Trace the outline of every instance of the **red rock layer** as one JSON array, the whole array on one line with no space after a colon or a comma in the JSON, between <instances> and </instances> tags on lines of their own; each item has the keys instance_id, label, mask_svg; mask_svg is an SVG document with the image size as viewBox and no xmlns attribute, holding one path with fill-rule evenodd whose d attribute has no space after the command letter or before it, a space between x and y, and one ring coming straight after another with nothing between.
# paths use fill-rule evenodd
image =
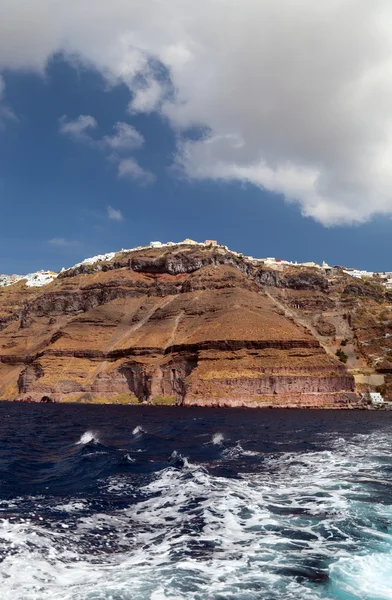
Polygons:
<instances>
[{"instance_id":1,"label":"red rock layer","mask_svg":"<svg viewBox=\"0 0 392 600\"><path fill-rule=\"evenodd\" d=\"M309 331L286 315L265 292L265 285L299 285L295 280L277 281L276 273L259 269L219 249L190 249L156 250L132 254L84 271L84 267L68 273L43 289L31 290L19 284L1 290L0 302L0 398L5 399L30 399L38 401L47 396L56 401L110 401L120 398L124 401L152 402L158 398L184 405L249 406L304 406L345 408L358 403L353 378L342 364L327 354ZM318 280L313 283L322 295L324 283Z\"/></svg>"}]
</instances>

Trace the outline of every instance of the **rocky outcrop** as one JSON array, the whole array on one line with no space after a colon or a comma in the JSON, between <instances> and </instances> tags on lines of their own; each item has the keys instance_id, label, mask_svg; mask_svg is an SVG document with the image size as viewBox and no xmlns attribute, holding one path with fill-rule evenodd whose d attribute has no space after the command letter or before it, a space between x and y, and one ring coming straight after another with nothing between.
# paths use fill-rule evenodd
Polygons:
<instances>
[{"instance_id":1,"label":"rocky outcrop","mask_svg":"<svg viewBox=\"0 0 392 600\"><path fill-rule=\"evenodd\" d=\"M18 390L20 395L27 393L28 391L38 379L44 375L43 369L39 363L35 361L35 364L30 365L25 368L20 375L18 379Z\"/></svg>"},{"instance_id":2,"label":"rocky outcrop","mask_svg":"<svg viewBox=\"0 0 392 600\"><path fill-rule=\"evenodd\" d=\"M373 284L356 283L354 284L350 284L345 287L343 293L348 295L360 297L366 297L371 298L376 300L385 298L385 292L381 286Z\"/></svg>"},{"instance_id":3,"label":"rocky outcrop","mask_svg":"<svg viewBox=\"0 0 392 600\"><path fill-rule=\"evenodd\" d=\"M320 335L325 336L332 336L336 334L336 328L333 324L326 320L321 317L315 322L315 328Z\"/></svg>"},{"instance_id":4,"label":"rocky outcrop","mask_svg":"<svg viewBox=\"0 0 392 600\"><path fill-rule=\"evenodd\" d=\"M314 269L305 270L287 274L281 281L281 286L297 290L309 289L311 290L326 291L328 288L328 283L327 278L314 270Z\"/></svg>"},{"instance_id":5,"label":"rocky outcrop","mask_svg":"<svg viewBox=\"0 0 392 600\"><path fill-rule=\"evenodd\" d=\"M63 273L52 283L39 290L28 291L19 283L0 295L0 316L3 328L0 332L0 394L2 399L50 399L57 402L72 401L96 401L153 402L157 399L182 405L253 406L306 406L337 408L361 405L355 390L354 379L337 359L329 355L309 329L280 307L265 291L275 289L286 306L297 306L300 302L317 307L331 303L329 283L326 278L310 269L295 272L273 270L218 248L183 247L170 249L153 249L121 255L95 265L82 265Z\"/></svg>"}]
</instances>

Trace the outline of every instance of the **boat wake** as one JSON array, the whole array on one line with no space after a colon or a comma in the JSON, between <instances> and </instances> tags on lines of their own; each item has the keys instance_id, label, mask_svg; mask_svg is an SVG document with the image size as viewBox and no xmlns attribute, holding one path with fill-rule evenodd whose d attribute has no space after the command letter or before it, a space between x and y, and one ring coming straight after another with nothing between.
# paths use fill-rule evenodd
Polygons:
<instances>
[{"instance_id":1,"label":"boat wake","mask_svg":"<svg viewBox=\"0 0 392 600\"><path fill-rule=\"evenodd\" d=\"M47 497L34 497L34 510L21 518L15 517L15 503L10 517L3 516L7 508L3 503L0 530L0 584L4 600L86 600L101 599L158 600L166 598L181 600L262 599L296 600L337 599L385 600L392 597L392 514L389 478L392 467L390 436L360 435L348 443L338 439L332 449L315 452L273 454L264 459L260 472L245 473L235 479L212 475L206 467L192 463L175 451L168 459L166 467L155 473L135 491L124 473L106 478L102 484L111 495L111 508L97 510L95 498L69 500L68 504L51 503ZM97 442L97 435L86 431L79 443ZM241 450L235 444L230 459Z\"/></svg>"}]
</instances>

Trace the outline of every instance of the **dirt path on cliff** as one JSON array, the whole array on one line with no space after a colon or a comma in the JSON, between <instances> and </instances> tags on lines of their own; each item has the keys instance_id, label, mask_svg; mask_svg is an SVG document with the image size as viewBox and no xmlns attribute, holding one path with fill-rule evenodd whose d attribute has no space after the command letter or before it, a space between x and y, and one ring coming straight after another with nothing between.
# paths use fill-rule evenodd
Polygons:
<instances>
[{"instance_id":1,"label":"dirt path on cliff","mask_svg":"<svg viewBox=\"0 0 392 600\"><path fill-rule=\"evenodd\" d=\"M166 349L173 345L178 328L180 321L184 315L184 311L180 311L176 316L174 320L174 323L172 333L166 345Z\"/></svg>"},{"instance_id":2,"label":"dirt path on cliff","mask_svg":"<svg viewBox=\"0 0 392 600\"><path fill-rule=\"evenodd\" d=\"M160 302L154 304L152 308L136 323L132 323L136 312L132 311L132 315L125 318L118 326L109 341L104 348L104 352L109 352L121 343L124 339L128 338L130 334L134 333L146 324L156 312L158 310L166 307L177 296L171 296L162 299ZM97 367L91 375L89 379L92 381L103 371L107 364L107 361L102 361Z\"/></svg>"},{"instance_id":3,"label":"dirt path on cliff","mask_svg":"<svg viewBox=\"0 0 392 600\"><path fill-rule=\"evenodd\" d=\"M311 323L286 306L269 291L265 291L265 294L273 301L275 305L283 311L288 318L292 318L297 324L304 327L317 339L324 350L337 361L336 351L339 347L344 351L348 358L347 362L345 366L351 372L366 367L366 363L361 357L357 357L359 353L357 348L353 342L349 342L342 348L338 341L332 341L320 335ZM353 333L348 324L336 310L334 311L327 311L323 313L323 316L333 323L340 337L345 337L349 340L353 338Z\"/></svg>"},{"instance_id":4,"label":"dirt path on cliff","mask_svg":"<svg viewBox=\"0 0 392 600\"><path fill-rule=\"evenodd\" d=\"M325 342L323 338L311 324L306 320L298 315L297 313L290 309L273 295L270 291L264 290L266 295L279 309L283 311L286 317L290 318L298 325L303 327L312 334L311 335L317 339L324 350L336 360L335 352Z\"/></svg>"},{"instance_id":5,"label":"dirt path on cliff","mask_svg":"<svg viewBox=\"0 0 392 600\"><path fill-rule=\"evenodd\" d=\"M118 326L112 337L106 345L103 352L109 352L123 340L127 338L130 334L134 333L146 324L156 312L158 310L166 307L177 296L170 296L153 305L153 307L136 323L132 324L135 314L133 311L131 316L126 320L124 319Z\"/></svg>"}]
</instances>

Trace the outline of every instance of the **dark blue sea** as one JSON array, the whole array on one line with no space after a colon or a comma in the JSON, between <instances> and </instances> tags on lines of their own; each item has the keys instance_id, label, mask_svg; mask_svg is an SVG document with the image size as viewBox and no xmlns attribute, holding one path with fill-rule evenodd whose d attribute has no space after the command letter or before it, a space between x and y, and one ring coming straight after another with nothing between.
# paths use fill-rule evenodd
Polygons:
<instances>
[{"instance_id":1,"label":"dark blue sea","mask_svg":"<svg viewBox=\"0 0 392 600\"><path fill-rule=\"evenodd\" d=\"M263 410L107 406L43 405L0 403L0 599L7 600L300 600L334 599L345 600L392 600L392 412Z\"/></svg>"}]
</instances>

